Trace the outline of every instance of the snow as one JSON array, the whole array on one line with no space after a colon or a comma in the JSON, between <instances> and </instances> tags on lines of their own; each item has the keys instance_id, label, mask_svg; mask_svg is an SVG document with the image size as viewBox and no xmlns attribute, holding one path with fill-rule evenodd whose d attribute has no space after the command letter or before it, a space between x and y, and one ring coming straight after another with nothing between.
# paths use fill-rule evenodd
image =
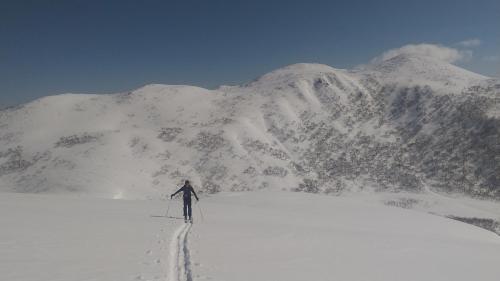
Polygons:
<instances>
[{"instance_id":1,"label":"snow","mask_svg":"<svg viewBox=\"0 0 500 281\"><path fill-rule=\"evenodd\" d=\"M153 216L165 216L166 202L156 201L132 201L99 199L88 197L80 197L64 195L37 195L0 193L0 229L0 279L13 281L102 280L142 280L165 279L169 239L175 227L175 221Z\"/></svg>"},{"instance_id":2,"label":"snow","mask_svg":"<svg viewBox=\"0 0 500 281\"><path fill-rule=\"evenodd\" d=\"M258 192L219 195L203 202L203 209L207 218L205 223L195 225L192 232L200 235L193 243L196 253L192 258L202 263L196 273L202 276L210 276L212 280L406 280L496 280L500 274L498 263L500 259L500 238L493 233L452 220L417 212L380 205L367 198L334 197L292 193Z\"/></svg>"},{"instance_id":3,"label":"snow","mask_svg":"<svg viewBox=\"0 0 500 281\"><path fill-rule=\"evenodd\" d=\"M93 280L310 280L382 280L386 281L437 280L497 280L500 275L500 237L493 233L464 223L414 210L385 206L380 202L395 194L359 195L336 197L302 193L262 191L256 192L222 193L202 198L198 204L193 205L194 225L186 224L180 219L181 210L179 201L141 200L116 200L64 195L0 194L0 228L0 275L2 280L16 281ZM477 200L457 198L447 198L451 203L439 205L451 212L463 202L470 214L473 208L479 214L498 214L498 206ZM427 200L443 200L429 193ZM164 217L169 203L169 217Z\"/></svg>"}]
</instances>

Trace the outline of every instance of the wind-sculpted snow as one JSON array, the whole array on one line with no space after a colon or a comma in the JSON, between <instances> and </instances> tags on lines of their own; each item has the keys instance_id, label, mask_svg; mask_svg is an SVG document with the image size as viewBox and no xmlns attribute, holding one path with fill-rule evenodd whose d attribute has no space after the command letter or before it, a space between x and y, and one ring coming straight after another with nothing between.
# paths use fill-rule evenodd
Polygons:
<instances>
[{"instance_id":1,"label":"wind-sculpted snow","mask_svg":"<svg viewBox=\"0 0 500 281\"><path fill-rule=\"evenodd\" d=\"M242 86L224 86L214 90L185 86L149 85L132 92L109 95L63 95L46 97L21 106L0 111L0 187L4 190L23 192L80 192L115 198L155 197L173 190L183 179L190 178L202 192L237 191L268 188L320 193L340 193L351 190L422 191L422 179L438 190L500 199L500 81L484 77L445 63L417 57L398 57L354 70L341 70L318 64L298 64L279 69Z\"/></svg>"}]
</instances>

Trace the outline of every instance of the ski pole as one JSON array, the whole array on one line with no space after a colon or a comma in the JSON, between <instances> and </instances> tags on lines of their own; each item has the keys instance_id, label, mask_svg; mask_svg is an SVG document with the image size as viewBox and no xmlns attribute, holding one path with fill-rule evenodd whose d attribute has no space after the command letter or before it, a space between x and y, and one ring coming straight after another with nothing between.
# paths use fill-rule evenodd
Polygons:
<instances>
[{"instance_id":1,"label":"ski pole","mask_svg":"<svg viewBox=\"0 0 500 281\"><path fill-rule=\"evenodd\" d=\"M168 217L169 210L171 203L172 199L170 198L168 205L166 215L165 213L165 217Z\"/></svg>"},{"instance_id":2,"label":"ski pole","mask_svg":"<svg viewBox=\"0 0 500 281\"><path fill-rule=\"evenodd\" d=\"M198 199L196 205L197 205L200 213L201 219L202 217L202 222L204 222L204 219L203 214L201 210L201 207L199 206Z\"/></svg>"}]
</instances>

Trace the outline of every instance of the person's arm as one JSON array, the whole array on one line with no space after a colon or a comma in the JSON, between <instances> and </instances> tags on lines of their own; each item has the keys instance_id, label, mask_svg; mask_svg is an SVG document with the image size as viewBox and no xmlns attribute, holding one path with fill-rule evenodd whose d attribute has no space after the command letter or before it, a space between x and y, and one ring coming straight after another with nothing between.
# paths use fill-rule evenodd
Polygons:
<instances>
[{"instance_id":1,"label":"person's arm","mask_svg":"<svg viewBox=\"0 0 500 281\"><path fill-rule=\"evenodd\" d=\"M177 194L182 191L184 187L181 187L180 189L171 195L171 199L172 198Z\"/></svg>"},{"instance_id":2,"label":"person's arm","mask_svg":"<svg viewBox=\"0 0 500 281\"><path fill-rule=\"evenodd\" d=\"M193 193L197 201L199 201L199 199L195 191L194 190L194 189L191 185L191 190Z\"/></svg>"}]
</instances>

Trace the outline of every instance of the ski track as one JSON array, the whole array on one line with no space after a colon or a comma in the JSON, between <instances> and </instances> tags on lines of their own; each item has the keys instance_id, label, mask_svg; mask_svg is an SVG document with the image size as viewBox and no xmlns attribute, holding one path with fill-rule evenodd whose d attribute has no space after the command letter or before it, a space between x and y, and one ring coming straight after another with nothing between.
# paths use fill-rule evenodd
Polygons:
<instances>
[{"instance_id":1,"label":"ski track","mask_svg":"<svg viewBox=\"0 0 500 281\"><path fill-rule=\"evenodd\" d=\"M190 253L188 245L188 234L191 228L192 224L190 223L185 223L178 228L175 232L170 243L169 275L167 280L172 281L193 281L191 266Z\"/></svg>"}]
</instances>

